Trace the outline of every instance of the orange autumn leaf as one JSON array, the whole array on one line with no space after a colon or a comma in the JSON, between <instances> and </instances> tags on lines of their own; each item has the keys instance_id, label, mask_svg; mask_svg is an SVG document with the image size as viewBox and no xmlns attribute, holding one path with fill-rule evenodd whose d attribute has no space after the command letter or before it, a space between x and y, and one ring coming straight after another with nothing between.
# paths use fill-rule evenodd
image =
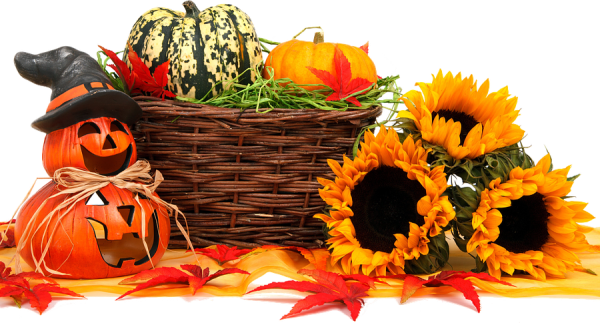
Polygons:
<instances>
[{"instance_id":1,"label":"orange autumn leaf","mask_svg":"<svg viewBox=\"0 0 600 323\"><path fill-rule=\"evenodd\" d=\"M161 267L151 270L145 270L129 278L122 280L118 285L126 285L135 284L148 281L163 276L167 276L172 278L173 282L187 282L188 275L180 270L172 267Z\"/></svg>"},{"instance_id":2,"label":"orange autumn leaf","mask_svg":"<svg viewBox=\"0 0 600 323\"><path fill-rule=\"evenodd\" d=\"M115 70L121 79L126 89L128 94L132 94L146 92L151 94L152 96L160 98L164 101L165 96L173 98L177 96L164 88L168 84L169 60L155 68L153 75L147 67L132 48L128 42L128 50L129 48L128 58L132 66L132 70L130 70L126 63L121 60L114 52L99 46L102 50L116 65L110 64L108 66Z\"/></svg>"},{"instance_id":3,"label":"orange autumn leaf","mask_svg":"<svg viewBox=\"0 0 600 323\"><path fill-rule=\"evenodd\" d=\"M119 300L126 296L138 291L160 285L169 284L186 284L190 286L193 295L209 281L224 275L239 273L249 275L249 272L234 268L228 268L217 271L211 275L208 268L202 268L196 265L179 265L182 269L190 273L190 275L178 269L171 267L162 267L143 271L136 275L119 282L120 285L139 284L133 289L128 291L116 299Z\"/></svg>"},{"instance_id":4,"label":"orange autumn leaf","mask_svg":"<svg viewBox=\"0 0 600 323\"><path fill-rule=\"evenodd\" d=\"M423 279L417 276L406 274L387 276L379 276L375 278L390 278L403 279L404 281L401 300L401 303L405 303L418 289L424 286L427 287L433 287L450 286L463 293L464 297L472 302L479 313L480 311L480 301L477 293L471 281L466 279L470 277L514 287L515 286L507 282L501 281L493 277L486 273L477 273L458 271L443 271L438 274L431 276L427 279Z\"/></svg>"},{"instance_id":5,"label":"orange autumn leaf","mask_svg":"<svg viewBox=\"0 0 600 323\"><path fill-rule=\"evenodd\" d=\"M252 251L249 249L240 249L238 250L236 246L230 248L225 245L216 245L214 249L212 248L198 248L194 249L194 253L198 253L211 258L217 261L220 266L230 261L240 259L240 256L247 254ZM191 253L191 250L186 251Z\"/></svg>"},{"instance_id":6,"label":"orange autumn leaf","mask_svg":"<svg viewBox=\"0 0 600 323\"><path fill-rule=\"evenodd\" d=\"M360 282L347 284L344 276L332 272L328 272L320 270L306 270L304 269L297 272L311 277L317 282L299 281L276 282L261 286L247 293L247 294L268 289L282 289L295 290L303 292L312 292L317 294L310 295L296 303L288 314L284 315L282 319L297 315L305 310L331 302L340 302L344 303L350 312L353 320L356 321L364 302L362 298L369 295L365 292L370 289L369 284L362 283L363 279L356 277L351 277L350 280L356 280Z\"/></svg>"},{"instance_id":7,"label":"orange autumn leaf","mask_svg":"<svg viewBox=\"0 0 600 323\"><path fill-rule=\"evenodd\" d=\"M130 71L126 63L119 59L117 55L112 51L105 48L101 46L97 46L116 64L112 64L106 65L113 69L119 76L126 90L126 94L131 94L135 93L136 86L136 76L134 72Z\"/></svg>"},{"instance_id":8,"label":"orange autumn leaf","mask_svg":"<svg viewBox=\"0 0 600 323\"><path fill-rule=\"evenodd\" d=\"M361 103L353 96L366 92L369 88L375 84L363 78L356 78L352 79L351 65L344 53L337 47L334 56L334 64L337 76L337 78L327 71L323 70L319 70L309 66L306 67L326 85L330 87L333 91L326 99L326 101L340 101L344 100L350 102L359 107L362 107Z\"/></svg>"},{"instance_id":9,"label":"orange autumn leaf","mask_svg":"<svg viewBox=\"0 0 600 323\"><path fill-rule=\"evenodd\" d=\"M76 297L86 298L85 297L66 288L62 288L57 282L50 278L46 277L41 274L32 272L24 272L17 274L11 274L12 269L8 267L2 262L0 262L0 297L12 297L19 309L24 301L29 301L31 307L37 310L41 315L48 307L52 300L51 292ZM32 287L31 282L43 282Z\"/></svg>"},{"instance_id":10,"label":"orange autumn leaf","mask_svg":"<svg viewBox=\"0 0 600 323\"><path fill-rule=\"evenodd\" d=\"M388 283L381 281L374 277L367 276L362 274L351 274L349 275L341 275L344 280L346 281L350 280L354 280L366 285L367 285L372 289L376 289L375 283L379 283L387 285L389 285Z\"/></svg>"},{"instance_id":11,"label":"orange autumn leaf","mask_svg":"<svg viewBox=\"0 0 600 323\"><path fill-rule=\"evenodd\" d=\"M11 248L16 246L15 240L14 237L14 230L13 228L9 228L6 232L7 233L1 232L0 233L0 249L3 248Z\"/></svg>"},{"instance_id":12,"label":"orange autumn leaf","mask_svg":"<svg viewBox=\"0 0 600 323\"><path fill-rule=\"evenodd\" d=\"M133 72L141 82L136 85L141 91L151 93L152 96L164 99L165 96L170 97L176 97L176 95L169 91L164 89L168 82L168 74L170 61L168 60L162 64L155 68L154 74L151 74L150 70L128 43L128 57L133 68Z\"/></svg>"},{"instance_id":13,"label":"orange autumn leaf","mask_svg":"<svg viewBox=\"0 0 600 323\"><path fill-rule=\"evenodd\" d=\"M323 248L315 249L308 249L297 247L297 249L310 263L314 265L316 269L323 270L327 270L327 261L330 257L330 253L327 249Z\"/></svg>"}]
</instances>

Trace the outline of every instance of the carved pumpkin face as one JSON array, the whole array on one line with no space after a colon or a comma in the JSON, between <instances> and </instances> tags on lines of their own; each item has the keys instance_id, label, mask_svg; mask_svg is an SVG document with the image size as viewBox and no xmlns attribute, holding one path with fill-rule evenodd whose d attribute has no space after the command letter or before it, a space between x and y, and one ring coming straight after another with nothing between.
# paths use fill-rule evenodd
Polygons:
<instances>
[{"instance_id":1,"label":"carved pumpkin face","mask_svg":"<svg viewBox=\"0 0 600 323\"><path fill-rule=\"evenodd\" d=\"M56 216L50 223L45 238L41 229L30 241L26 241L21 255L30 266L34 266L32 252L39 260L43 251L42 242L46 241L53 228L58 226L45 258L48 268L71 275L60 278L93 279L130 275L152 267L141 239L145 239L153 262L156 265L164 253L169 242L170 232L170 224L167 212L164 208L154 209L153 204L146 197L140 196L138 204L129 190L120 189L110 184L95 193L90 199L77 202L73 209L64 216L59 222ZM19 213L15 229L15 238L20 242L27 224L43 201L58 192L56 184L50 182L29 199ZM30 223L34 227L44 228L41 222L45 216L71 195L63 195L48 200L35 223ZM146 223L145 229L142 233L142 207L145 213ZM43 267L44 274L49 274Z\"/></svg>"},{"instance_id":2,"label":"carved pumpkin face","mask_svg":"<svg viewBox=\"0 0 600 323\"><path fill-rule=\"evenodd\" d=\"M56 170L63 167L76 167L109 176L118 174L137 161L137 153L134 139L127 125L114 118L101 117L80 122L69 127L51 132L45 138L42 156L44 167L50 177Z\"/></svg>"}]
</instances>

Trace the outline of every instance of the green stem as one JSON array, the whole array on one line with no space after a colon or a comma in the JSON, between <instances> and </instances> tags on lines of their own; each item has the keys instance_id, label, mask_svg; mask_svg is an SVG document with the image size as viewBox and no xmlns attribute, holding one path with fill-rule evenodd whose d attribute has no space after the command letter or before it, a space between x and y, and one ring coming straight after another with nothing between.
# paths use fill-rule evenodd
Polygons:
<instances>
[{"instance_id":1,"label":"green stem","mask_svg":"<svg viewBox=\"0 0 600 323\"><path fill-rule=\"evenodd\" d=\"M185 1L183 4L184 7L186 11L186 13L185 17L199 18L198 17L201 12L197 7L193 1Z\"/></svg>"}]
</instances>

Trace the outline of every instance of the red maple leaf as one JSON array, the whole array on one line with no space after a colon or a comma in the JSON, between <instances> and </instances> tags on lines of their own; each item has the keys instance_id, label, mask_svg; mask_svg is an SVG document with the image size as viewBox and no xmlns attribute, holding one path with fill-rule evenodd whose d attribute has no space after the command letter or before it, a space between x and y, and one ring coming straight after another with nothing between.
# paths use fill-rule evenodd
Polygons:
<instances>
[{"instance_id":1,"label":"red maple leaf","mask_svg":"<svg viewBox=\"0 0 600 323\"><path fill-rule=\"evenodd\" d=\"M464 297L472 302L479 313L480 311L480 301L472 282L465 278L472 277L482 280L499 283L504 285L516 287L508 282L501 281L493 277L486 273L477 273L458 271L443 271L438 274L425 279L409 274L405 274L390 276L380 276L375 278L393 278L404 279L404 283L402 292L401 303L405 303L418 289L424 286L429 287L451 286L463 293Z\"/></svg>"},{"instance_id":2,"label":"red maple leaf","mask_svg":"<svg viewBox=\"0 0 600 323\"><path fill-rule=\"evenodd\" d=\"M330 302L340 301L344 303L350 311L352 319L355 321L359 314L361 308L364 303L362 297L370 296L366 293L370 288L369 279L358 278L359 275L351 275L345 276L334 273L321 270L308 270L304 269L297 272L311 277L317 282L299 281L276 282L261 286L247 293L247 294L268 289L283 289L296 290L302 292L312 292L317 293L310 295L296 303L288 314L284 315L281 319L284 319L296 315L305 310ZM347 284L345 280L355 280L360 282Z\"/></svg>"},{"instance_id":3,"label":"red maple leaf","mask_svg":"<svg viewBox=\"0 0 600 323\"><path fill-rule=\"evenodd\" d=\"M363 45L359 47L362 50L368 55L369 49L369 42L368 42ZM378 75L377 76L378 79L382 79L382 77Z\"/></svg>"},{"instance_id":4,"label":"red maple leaf","mask_svg":"<svg viewBox=\"0 0 600 323\"><path fill-rule=\"evenodd\" d=\"M239 257L248 253L252 251L249 249L239 249L238 251L236 246L230 248L225 245L215 245L216 249L208 248L198 248L194 249L194 252L199 253L206 256L211 258L217 260L220 266L230 261L239 259ZM186 251L191 253L191 250Z\"/></svg>"},{"instance_id":5,"label":"red maple leaf","mask_svg":"<svg viewBox=\"0 0 600 323\"><path fill-rule=\"evenodd\" d=\"M337 80L330 72L323 70L319 70L309 66L306 67L325 84L331 88L334 92L326 98L326 101L338 101L345 100L354 104L359 107L362 106L358 100L354 96L366 92L374 83L371 82L363 78L358 78L352 79L351 64L341 50L337 46L334 56L334 64L337 76Z\"/></svg>"},{"instance_id":6,"label":"red maple leaf","mask_svg":"<svg viewBox=\"0 0 600 323\"><path fill-rule=\"evenodd\" d=\"M85 298L84 296L76 293L66 288L62 288L57 282L50 278L46 277L41 274L32 272L25 272L18 274L10 274L12 270L10 267L6 267L4 263L0 261L0 291L0 297L12 297L19 309L24 300L28 300L31 307L37 309L40 315L44 312L52 301L52 297L50 292L62 294L77 297ZM39 283L32 288L30 282L39 281L44 283Z\"/></svg>"},{"instance_id":7,"label":"red maple leaf","mask_svg":"<svg viewBox=\"0 0 600 323\"><path fill-rule=\"evenodd\" d=\"M3 248L11 248L16 246L15 240L14 237L14 226L10 225L16 222L13 218L13 220L6 222L0 222L0 226L7 225L9 225L4 229L0 229L0 249Z\"/></svg>"},{"instance_id":8,"label":"red maple leaf","mask_svg":"<svg viewBox=\"0 0 600 323\"><path fill-rule=\"evenodd\" d=\"M128 42L128 56L129 60L132 65L134 74L142 81L137 85L142 91L151 93L153 96L162 98L164 100L164 96L175 97L173 93L164 89L168 82L168 68L170 61L168 60L155 69L154 75L151 74L149 68L143 62L132 48Z\"/></svg>"},{"instance_id":9,"label":"red maple leaf","mask_svg":"<svg viewBox=\"0 0 600 323\"><path fill-rule=\"evenodd\" d=\"M209 268L202 269L201 267L194 265L180 265L181 268L191 273L190 275L178 269L171 267L162 267L144 271L134 276L119 282L120 285L143 283L136 286L136 288L128 291L116 299L118 300L137 291L163 284L187 284L191 287L193 295L209 281L224 275L237 273L250 275L248 272L235 268L227 268L216 272L210 275Z\"/></svg>"},{"instance_id":10,"label":"red maple leaf","mask_svg":"<svg viewBox=\"0 0 600 323\"><path fill-rule=\"evenodd\" d=\"M143 62L128 42L129 53L128 51L128 57L133 69L131 72L127 64L117 57L116 53L99 46L104 52L116 65L110 64L110 67L115 70L127 88L127 91L131 94L145 92L149 93L153 96L164 99L165 96L170 97L175 97L176 95L169 91L164 89L168 82L168 72L169 60L155 68L154 74L150 73L149 69Z\"/></svg>"},{"instance_id":11,"label":"red maple leaf","mask_svg":"<svg viewBox=\"0 0 600 323\"><path fill-rule=\"evenodd\" d=\"M101 46L99 46L102 50L116 65L112 64L106 65L110 67L118 74L126 88L128 94L134 93L136 77L135 78L135 73L131 72L126 63L119 59L117 55L112 51L108 50Z\"/></svg>"}]
</instances>

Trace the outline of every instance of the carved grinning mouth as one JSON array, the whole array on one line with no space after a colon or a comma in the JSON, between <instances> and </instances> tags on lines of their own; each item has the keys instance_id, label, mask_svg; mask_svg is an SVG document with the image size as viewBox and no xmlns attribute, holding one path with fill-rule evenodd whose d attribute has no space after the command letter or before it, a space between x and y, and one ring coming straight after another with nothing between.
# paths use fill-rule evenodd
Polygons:
<instances>
[{"instance_id":1,"label":"carved grinning mouth","mask_svg":"<svg viewBox=\"0 0 600 323\"><path fill-rule=\"evenodd\" d=\"M105 262L110 266L116 268L121 268L125 261L135 261L133 265L137 266L149 261L148 255L138 234L136 233L125 233L120 240L107 240L108 234L108 229L105 224L91 218L87 218L94 231L99 250ZM149 248L150 257L154 256L158 248L159 238L159 231L157 213L154 211L148 224L148 236L144 238ZM131 226L133 218L134 206L126 206L117 208L122 215L128 212L128 219L127 223Z\"/></svg>"},{"instance_id":2,"label":"carved grinning mouth","mask_svg":"<svg viewBox=\"0 0 600 323\"><path fill-rule=\"evenodd\" d=\"M89 151L88 149L81 145L81 150L85 165L88 170L102 175L109 176L116 175L126 169L130 161L133 149L131 143L126 150L118 154L106 157L97 156Z\"/></svg>"}]
</instances>

